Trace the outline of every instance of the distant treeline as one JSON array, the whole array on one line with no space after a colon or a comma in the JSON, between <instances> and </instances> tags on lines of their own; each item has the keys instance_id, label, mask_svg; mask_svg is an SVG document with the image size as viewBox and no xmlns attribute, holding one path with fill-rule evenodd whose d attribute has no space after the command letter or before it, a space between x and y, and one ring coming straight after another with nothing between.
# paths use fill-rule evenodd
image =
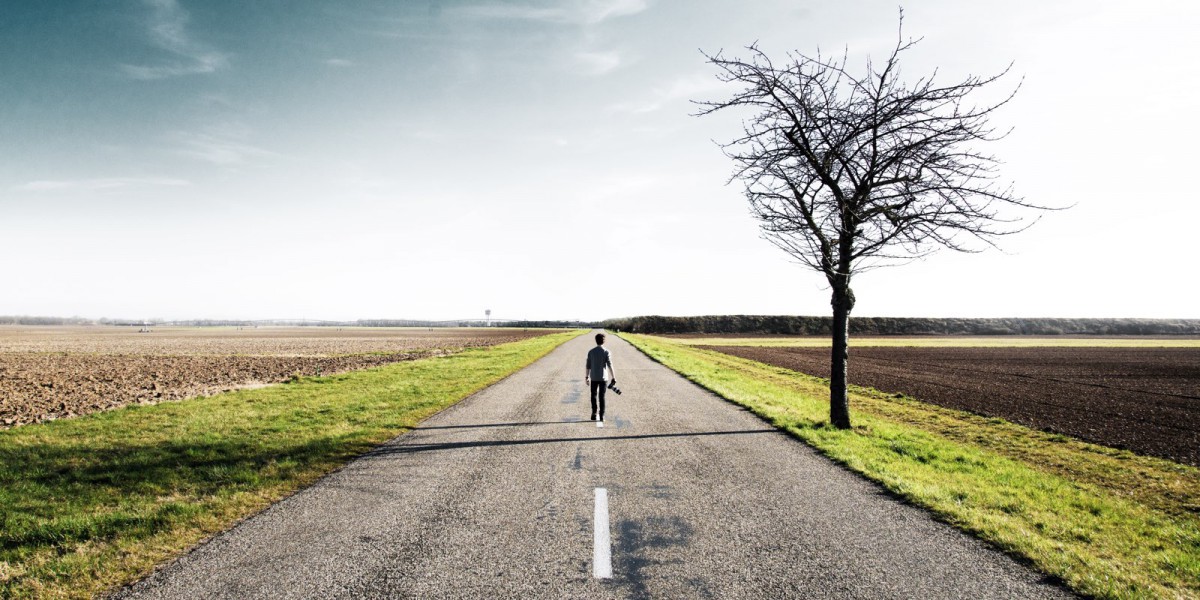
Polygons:
<instances>
[{"instance_id":1,"label":"distant treeline","mask_svg":"<svg viewBox=\"0 0 1200 600\"><path fill-rule=\"evenodd\" d=\"M96 320L79 317L57 317L35 316L0 316L0 325L86 325L97 324Z\"/></svg>"},{"instance_id":2,"label":"distant treeline","mask_svg":"<svg viewBox=\"0 0 1200 600\"><path fill-rule=\"evenodd\" d=\"M481 319L467 319L439 321L394 319L363 319L351 321L295 320L230 320L208 319L175 320L153 319L93 319L78 317L16 316L0 316L0 325L25 325L38 326L71 325L154 326L230 327L279 326L344 327L480 327L489 325L488 321ZM598 327L599 323L545 320L538 321L524 320L493 320L489 323L493 327L540 328L585 328Z\"/></svg>"},{"instance_id":3,"label":"distant treeline","mask_svg":"<svg viewBox=\"0 0 1200 600\"><path fill-rule=\"evenodd\" d=\"M545 320L539 321L520 321L504 322L503 326L508 327L533 328L599 328L603 325L599 322L565 321Z\"/></svg>"},{"instance_id":4,"label":"distant treeline","mask_svg":"<svg viewBox=\"0 0 1200 600\"><path fill-rule=\"evenodd\" d=\"M1106 319L1034 318L921 318L853 317L849 320L851 333L859 335L1200 335L1200 319L1134 319L1110 318ZM608 320L603 323L604 328L635 333L779 334L784 335L830 335L832 317L795 316L720 315L687 317L645 316Z\"/></svg>"}]
</instances>

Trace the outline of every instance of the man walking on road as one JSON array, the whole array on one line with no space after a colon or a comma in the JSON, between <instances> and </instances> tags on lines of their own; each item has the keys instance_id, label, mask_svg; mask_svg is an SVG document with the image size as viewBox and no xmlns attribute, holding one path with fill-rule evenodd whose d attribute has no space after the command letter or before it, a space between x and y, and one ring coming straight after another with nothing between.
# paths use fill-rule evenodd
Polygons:
<instances>
[{"instance_id":1,"label":"man walking on road","mask_svg":"<svg viewBox=\"0 0 1200 600\"><path fill-rule=\"evenodd\" d=\"M606 338L603 333L598 333L595 337L597 346L589 351L587 357L585 383L590 384L590 392L592 411L591 420L604 421L605 397L608 375L615 384L615 373L612 368L610 353L603 345Z\"/></svg>"}]
</instances>

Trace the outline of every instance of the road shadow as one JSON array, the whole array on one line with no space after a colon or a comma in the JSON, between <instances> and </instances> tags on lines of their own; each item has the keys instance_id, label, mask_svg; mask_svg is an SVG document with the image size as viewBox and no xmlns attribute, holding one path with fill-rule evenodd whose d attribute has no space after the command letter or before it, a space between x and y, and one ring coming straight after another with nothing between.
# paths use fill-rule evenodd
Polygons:
<instances>
[{"instance_id":1,"label":"road shadow","mask_svg":"<svg viewBox=\"0 0 1200 600\"><path fill-rule=\"evenodd\" d=\"M435 430L458 429L491 428L532 426L569 424L582 422L580 419L568 419L561 421L535 422L521 422L499 423L452 425L438 426L423 426L413 427L411 431Z\"/></svg>"},{"instance_id":2,"label":"road shadow","mask_svg":"<svg viewBox=\"0 0 1200 600\"><path fill-rule=\"evenodd\" d=\"M564 395L560 402L563 404L574 404L579 403L583 395L582 384L577 381L573 382L571 391L565 394Z\"/></svg>"},{"instance_id":3,"label":"road shadow","mask_svg":"<svg viewBox=\"0 0 1200 600\"><path fill-rule=\"evenodd\" d=\"M688 546L696 533L691 524L677 516L619 520L615 523L614 550L614 582L628 584L631 598L652 598L646 581L652 578L657 567L679 563L680 559L668 559L663 551L671 548ZM714 595L699 582L689 581L693 588L694 597L710 598Z\"/></svg>"},{"instance_id":4,"label":"road shadow","mask_svg":"<svg viewBox=\"0 0 1200 600\"><path fill-rule=\"evenodd\" d=\"M781 435L779 431L774 429L756 429L750 430L673 433L654 434L546 438L503 440L473 440L469 441L421 444L406 444L402 443L379 447L363 456L372 457L433 451L488 447L518 446L542 444L587 442L600 442L620 440L691 438L711 436L768 434Z\"/></svg>"}]
</instances>

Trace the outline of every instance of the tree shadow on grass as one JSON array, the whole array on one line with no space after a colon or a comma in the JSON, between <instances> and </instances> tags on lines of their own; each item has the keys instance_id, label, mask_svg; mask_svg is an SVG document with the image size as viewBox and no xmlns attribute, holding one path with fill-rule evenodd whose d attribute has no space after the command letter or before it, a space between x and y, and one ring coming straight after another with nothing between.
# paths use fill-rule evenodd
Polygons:
<instances>
[{"instance_id":1,"label":"tree shadow on grass","mask_svg":"<svg viewBox=\"0 0 1200 600\"><path fill-rule=\"evenodd\" d=\"M206 513L204 503L241 492L274 487L293 480L298 472L322 464L332 467L368 449L369 445L339 435L302 440L272 439L267 443L243 439L179 439L151 442L107 442L99 449L84 443L0 444L0 529L0 554L41 546L74 544L120 537L149 537Z\"/></svg>"}]
</instances>

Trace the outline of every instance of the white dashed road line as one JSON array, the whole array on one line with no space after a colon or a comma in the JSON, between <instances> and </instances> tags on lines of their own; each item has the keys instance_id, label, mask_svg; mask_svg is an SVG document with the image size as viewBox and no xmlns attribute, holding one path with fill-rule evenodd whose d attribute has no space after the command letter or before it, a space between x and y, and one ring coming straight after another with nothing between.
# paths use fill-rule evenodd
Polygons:
<instances>
[{"instance_id":1,"label":"white dashed road line","mask_svg":"<svg viewBox=\"0 0 1200 600\"><path fill-rule=\"evenodd\" d=\"M606 488L595 488L594 534L593 573L595 578L603 579L612 578L611 550L608 508L608 496Z\"/></svg>"}]
</instances>

